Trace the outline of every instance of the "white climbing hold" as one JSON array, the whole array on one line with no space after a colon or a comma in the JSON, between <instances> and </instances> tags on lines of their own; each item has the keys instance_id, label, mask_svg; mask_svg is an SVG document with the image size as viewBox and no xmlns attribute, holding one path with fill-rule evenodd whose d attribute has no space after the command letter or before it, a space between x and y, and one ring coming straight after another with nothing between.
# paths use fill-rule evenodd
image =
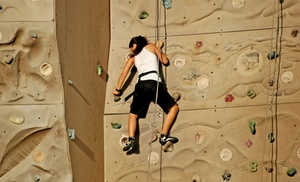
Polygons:
<instances>
[{"instance_id":1,"label":"white climbing hold","mask_svg":"<svg viewBox=\"0 0 300 182\"><path fill-rule=\"evenodd\" d=\"M232 159L232 153L230 149L224 148L226 149L222 149L220 153L220 156L223 161L228 161Z\"/></svg>"},{"instance_id":2,"label":"white climbing hold","mask_svg":"<svg viewBox=\"0 0 300 182\"><path fill-rule=\"evenodd\" d=\"M151 164L157 164L157 163L159 160L159 154L156 152L151 152L148 156L148 160L150 163Z\"/></svg>"},{"instance_id":3,"label":"white climbing hold","mask_svg":"<svg viewBox=\"0 0 300 182\"><path fill-rule=\"evenodd\" d=\"M241 8L243 5L244 7L245 1L243 0L232 0L232 3L233 7L237 8Z\"/></svg>"},{"instance_id":4,"label":"white climbing hold","mask_svg":"<svg viewBox=\"0 0 300 182\"><path fill-rule=\"evenodd\" d=\"M176 58L174 62L174 65L178 68L179 68L183 67L186 63L186 58L182 56L180 56Z\"/></svg>"},{"instance_id":5,"label":"white climbing hold","mask_svg":"<svg viewBox=\"0 0 300 182\"><path fill-rule=\"evenodd\" d=\"M200 90L204 90L205 89L209 86L209 82L208 78L202 77L204 78L200 78L197 84L197 85Z\"/></svg>"},{"instance_id":6,"label":"white climbing hold","mask_svg":"<svg viewBox=\"0 0 300 182\"><path fill-rule=\"evenodd\" d=\"M290 71L286 71L282 74L281 78L282 82L287 83L291 82L292 81L294 76L292 72Z\"/></svg>"},{"instance_id":7,"label":"white climbing hold","mask_svg":"<svg viewBox=\"0 0 300 182\"><path fill-rule=\"evenodd\" d=\"M43 63L40 67L40 71L42 75L46 76L51 74L53 70L52 71L52 66L48 63Z\"/></svg>"},{"instance_id":8,"label":"white climbing hold","mask_svg":"<svg viewBox=\"0 0 300 182\"><path fill-rule=\"evenodd\" d=\"M25 118L14 115L10 117L9 120L10 121L16 124L23 124L25 120Z\"/></svg>"}]
</instances>

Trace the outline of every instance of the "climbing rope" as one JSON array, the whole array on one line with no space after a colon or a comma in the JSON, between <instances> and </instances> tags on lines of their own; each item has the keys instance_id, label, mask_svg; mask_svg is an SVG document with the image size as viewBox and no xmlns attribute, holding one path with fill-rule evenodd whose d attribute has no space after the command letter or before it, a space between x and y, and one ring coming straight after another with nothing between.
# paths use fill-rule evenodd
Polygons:
<instances>
[{"instance_id":1,"label":"climbing rope","mask_svg":"<svg viewBox=\"0 0 300 182\"><path fill-rule=\"evenodd\" d=\"M270 93L268 90L265 121L264 124L265 127L264 136L266 136L267 126L266 128L268 117L268 113L269 109L271 112L270 116L271 124L271 132L273 135L275 131L275 147L274 145L269 138L269 143L272 143L269 145L268 152L268 160L271 164L271 170L275 170L270 173L275 174L275 182L277 182L277 168L278 142L277 138L278 132L278 117L277 119L278 113L277 114L278 108L278 103L277 101L278 97L279 85L279 81L281 61L281 46L282 36L283 20L283 16L282 14L283 8L282 6L283 0L279 0L280 5L280 9L278 13L277 20L277 27L276 32L277 30L276 38L274 56L274 61L273 74L271 79L271 65L269 68L269 83L272 87L275 81L276 85L275 90L271 90L271 104L269 104L269 97ZM275 17L276 3L277 5L276 0L274 0L273 15L271 39L271 48L270 52L268 55L268 59L271 60L271 54L273 51L273 42L274 34L273 36L274 26ZM264 162L265 146L265 141L264 139L263 150L263 157L262 162ZM273 105L273 100L274 102L275 114L271 105ZM261 177L261 181L263 181L263 171L262 169ZM271 177L271 182L273 182L274 178L274 174ZM279 55L278 61L278 64L277 61L277 55ZM268 180L268 174L266 180L267 182ZM280 31L281 35L278 35ZM278 47L278 42L280 43ZM274 97L274 93L275 91L275 95ZM274 155L274 151L275 149L275 153ZM279 50L279 54L278 53Z\"/></svg>"},{"instance_id":2,"label":"climbing rope","mask_svg":"<svg viewBox=\"0 0 300 182\"><path fill-rule=\"evenodd\" d=\"M159 86L160 70L161 63L158 59L159 64L158 71L157 76L158 74L156 89L156 94L155 101L153 118L151 124L151 138L149 143L150 149L148 156L148 171L147 182L149 181L150 173L150 161L152 153L152 136L154 132L154 127L155 119L157 112L157 103ZM161 5L160 0L157 0L156 3L156 13L155 26L156 24L155 33L155 43L159 43L158 42L160 39L160 21L161 17L160 15L161 9ZM166 11L163 12L165 12L164 15L165 21L166 19ZM165 32L166 30L166 22L164 22L165 28ZM161 160L160 161L160 170L162 164ZM162 155L162 151L160 154L160 159L161 159ZM160 174L160 180L162 179L161 172ZM162 55L160 55L160 58L162 58ZM163 81L163 76L161 78ZM166 46L165 49L166 51ZM166 40L166 37L165 38Z\"/></svg>"}]
</instances>

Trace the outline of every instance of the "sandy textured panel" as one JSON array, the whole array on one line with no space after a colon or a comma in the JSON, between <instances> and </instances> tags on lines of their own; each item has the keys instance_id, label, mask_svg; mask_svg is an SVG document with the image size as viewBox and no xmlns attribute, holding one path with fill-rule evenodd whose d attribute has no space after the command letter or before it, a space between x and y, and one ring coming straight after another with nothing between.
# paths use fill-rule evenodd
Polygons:
<instances>
[{"instance_id":1,"label":"sandy textured panel","mask_svg":"<svg viewBox=\"0 0 300 182\"><path fill-rule=\"evenodd\" d=\"M2 34L0 53L0 104L35 104L43 102L44 103L62 103L62 95L63 91L61 85L61 76L57 48L54 31L54 22L42 22L38 23L0 23Z\"/></svg>"},{"instance_id":2,"label":"sandy textured panel","mask_svg":"<svg viewBox=\"0 0 300 182\"><path fill-rule=\"evenodd\" d=\"M66 139L68 138L64 122L63 112L64 110L62 105L44 105L40 106L29 105L25 106L1 106L1 111L7 111L0 114L1 129L0 127L0 145L1 143L0 156L1 161L0 170L0 182L11 181L22 181L26 179L33 182L36 177L39 177L41 181L69 181L71 176L69 159L68 146Z\"/></svg>"},{"instance_id":3,"label":"sandy textured panel","mask_svg":"<svg viewBox=\"0 0 300 182\"><path fill-rule=\"evenodd\" d=\"M206 0L202 1L198 0L182 0L180 1L172 1L171 9L166 11L166 20L167 32L169 36L180 35L229 31L269 28L273 27L273 16L277 17L277 12L279 8L278 5L273 6L275 1L271 0L262 1L258 0L230 0L226 1L222 0ZM114 0L111 2L112 18L112 39L122 39L141 34L149 36L154 36L157 19L157 8L156 1L140 0ZM284 1L283 6L284 10L283 15L285 19L284 26L289 26L300 25L298 19L299 15L300 2L295 0L291 1ZM160 18L161 35L164 35L164 14L162 5L160 5ZM147 12L150 15L144 19L140 19L139 17L143 11Z\"/></svg>"},{"instance_id":4,"label":"sandy textured panel","mask_svg":"<svg viewBox=\"0 0 300 182\"><path fill-rule=\"evenodd\" d=\"M272 32L268 30L228 33L207 35L189 36L178 38L169 38L167 52L172 64L167 69L167 75L168 87L171 93L181 95L181 99L179 102L181 109L193 109L221 107L231 107L251 105L263 105L273 100L272 96L276 95L276 87L278 82L278 102L284 103L289 102L299 102L300 91L299 70L300 52L298 51L300 43L300 36L292 37L291 32L296 28L285 28L283 31L281 57L275 61L281 60L279 78L277 70L274 66L275 60L268 60L268 53L275 50L270 47L275 47L275 37L272 38ZM235 98L230 102L225 100L229 93ZM200 42L202 46L196 46ZM251 96L250 92L254 93Z\"/></svg>"},{"instance_id":5,"label":"sandy textured panel","mask_svg":"<svg viewBox=\"0 0 300 182\"><path fill-rule=\"evenodd\" d=\"M292 102L299 101L300 92L299 71L300 52L298 51L300 43L300 36L294 37L291 36L292 31L300 28L284 28L281 55L281 68L278 79L277 72L274 68L275 60L268 60L268 53L275 51L276 41L275 33L270 30L266 30L203 35L172 37L168 38L167 47L167 54L170 60L170 66L163 71L166 75L168 89L173 96L180 95L181 98L179 102L181 110L192 109L245 106L248 105L262 105L271 102L276 94L276 88L277 78L279 83L278 98L278 102ZM126 56L129 51L128 46L128 41L123 40L121 41L113 41L111 45L109 68L109 81L107 85L106 106L105 113L123 113L127 112L131 99L124 103L124 99L134 88L136 77L132 79L127 79L126 88L121 101L117 102L113 101L112 91L116 86L120 74L126 62ZM225 100L228 93L235 98L230 102ZM274 82L270 87L270 81Z\"/></svg>"},{"instance_id":6,"label":"sandy textured panel","mask_svg":"<svg viewBox=\"0 0 300 182\"><path fill-rule=\"evenodd\" d=\"M7 1L5 0L0 2L1 9L0 12L0 22L12 22L31 21L53 21L54 17L54 0L11 0Z\"/></svg>"},{"instance_id":7,"label":"sandy textured panel","mask_svg":"<svg viewBox=\"0 0 300 182\"><path fill-rule=\"evenodd\" d=\"M106 158L105 167L106 181L110 182L143 181L170 181L174 182L191 181L196 178L203 182L223 181L222 175L226 171L231 174L230 182L238 182L248 179L252 181L269 181L276 171L278 181L296 181L300 180L299 175L292 177L287 176L286 172L289 168L293 167L299 170L299 158L296 151L300 148L299 135L299 122L300 116L297 109L300 105L284 104L278 107L278 117L272 119L272 114L266 106L209 110L187 111L181 111L177 121L174 126L172 134L178 137L180 141L176 144L173 152L167 153L162 152L158 142L153 143L150 157L152 160L148 161L148 157L150 153L150 147L146 144L151 138L151 128L149 125L152 121L153 115L148 115L148 119L140 121L140 154L126 155L122 150L119 140L127 131L127 124L126 120L127 116L121 115L110 115L105 116L105 150ZM251 120L256 122L255 130L257 132L253 135L249 126ZM111 126L111 122L121 122L123 126L119 129L115 129ZM250 172L250 164L253 162L257 163L257 172ZM153 130L160 128L160 121L156 118ZM267 136L273 132L275 141L271 144ZM276 159L277 154L277 166L273 164ZM273 173L268 172L272 167Z\"/></svg>"}]
</instances>

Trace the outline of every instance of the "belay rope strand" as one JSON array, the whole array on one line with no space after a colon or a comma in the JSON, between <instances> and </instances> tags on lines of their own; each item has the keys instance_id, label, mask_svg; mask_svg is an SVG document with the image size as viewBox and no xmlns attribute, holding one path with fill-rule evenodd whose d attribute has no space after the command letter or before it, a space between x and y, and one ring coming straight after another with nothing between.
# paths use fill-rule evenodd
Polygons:
<instances>
[{"instance_id":1,"label":"belay rope strand","mask_svg":"<svg viewBox=\"0 0 300 182\"><path fill-rule=\"evenodd\" d=\"M271 134L274 136L275 140L275 147L273 143L274 142L269 141L270 144L268 148L268 162L270 162L271 163L270 170L273 170L269 173L272 175L271 178L271 182L275 181L276 182L277 182L277 175L278 173L277 168L278 142L277 138L278 132L278 127L277 108L278 110L277 104L279 84L280 69L281 63L281 51L282 47L281 46L282 36L283 20L283 16L282 14L283 8L282 6L283 0L279 0L279 2L280 10L278 11L277 22L277 27L276 32L277 30L275 46L275 51L273 51L273 37L274 38L273 34L274 28L275 13L276 7L276 0L274 0L274 5L272 27L271 32L272 30L271 39L271 48L270 52L268 56L269 61L271 61L271 53L273 52L274 54L274 63L273 74L271 78L271 67L269 67L269 82L270 86L273 86L273 84L276 84L275 91L272 89L271 96L271 100L272 100L271 104L269 104L269 92L268 90L267 101L266 114L264 123L265 127L264 135L262 136L266 136L266 128L268 117L268 110L272 111L271 112L270 116L271 126ZM263 153L262 166L264 162L265 146L265 141L264 139L263 149ZM261 176L261 181L263 181L263 171L262 169ZM273 110L272 106L269 105L272 105L274 100L274 105L275 109ZM277 64L277 54L279 58ZM267 175L266 181L268 181L268 177ZM281 35L278 35L280 31ZM275 93L275 99L274 96L274 91ZM279 45L278 47L278 43L279 41ZM274 133L275 131L275 135L273 135ZM274 180L274 176L275 174L275 178ZM275 149L275 154L274 152Z\"/></svg>"},{"instance_id":2,"label":"belay rope strand","mask_svg":"<svg viewBox=\"0 0 300 182\"><path fill-rule=\"evenodd\" d=\"M162 53L158 59L158 65L159 65L157 74L158 76L157 80L156 93L155 101L153 118L151 124L151 136L149 144L150 148L150 150L148 156L148 171L147 182L149 181L150 173L150 164L152 152L152 136L154 133L154 129L155 118L157 114L157 104L159 85L159 79L161 74L160 69L161 64L159 60L161 57L162 59ZM161 9L161 5L160 0L157 0L156 3L156 16L155 23L156 27L155 32L155 40L156 46L160 38L160 27L159 29L160 24L160 20L161 16L160 15ZM164 8L164 19L165 37L165 43L166 41L167 34L166 27L166 8ZM161 169L161 162L162 154L162 150L160 150L160 171ZM165 49L165 55L166 53L166 42L164 47ZM162 75L161 79L163 82L164 78L163 75ZM160 182L162 178L161 173L160 172ZM164 116L163 114L162 116ZM164 118L163 119L164 121ZM158 138L159 140L159 137Z\"/></svg>"}]
</instances>

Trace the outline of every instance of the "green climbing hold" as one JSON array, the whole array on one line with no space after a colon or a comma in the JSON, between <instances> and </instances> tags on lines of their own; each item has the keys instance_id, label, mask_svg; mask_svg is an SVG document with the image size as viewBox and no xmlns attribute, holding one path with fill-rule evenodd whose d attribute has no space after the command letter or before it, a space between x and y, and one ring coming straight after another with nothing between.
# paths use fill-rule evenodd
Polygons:
<instances>
[{"instance_id":1,"label":"green climbing hold","mask_svg":"<svg viewBox=\"0 0 300 182\"><path fill-rule=\"evenodd\" d=\"M269 60L271 60L277 58L279 56L278 53L277 53L274 51L270 52L269 52L267 56Z\"/></svg>"},{"instance_id":2,"label":"green climbing hold","mask_svg":"<svg viewBox=\"0 0 300 182\"><path fill-rule=\"evenodd\" d=\"M293 167L289 168L287 171L287 175L291 177L293 177L297 172L297 170Z\"/></svg>"},{"instance_id":3,"label":"green climbing hold","mask_svg":"<svg viewBox=\"0 0 300 182\"><path fill-rule=\"evenodd\" d=\"M249 164L249 168L251 172L256 172L258 169L258 164L255 162L250 162Z\"/></svg>"},{"instance_id":4,"label":"green climbing hold","mask_svg":"<svg viewBox=\"0 0 300 182\"><path fill-rule=\"evenodd\" d=\"M252 119L249 123L249 127L252 134L255 135L256 133L256 128L255 130L256 122L253 120Z\"/></svg>"},{"instance_id":5,"label":"green climbing hold","mask_svg":"<svg viewBox=\"0 0 300 182\"><path fill-rule=\"evenodd\" d=\"M116 129L120 129L122 126L122 124L118 122L114 123L112 122L111 124L112 128Z\"/></svg>"},{"instance_id":6,"label":"green climbing hold","mask_svg":"<svg viewBox=\"0 0 300 182\"><path fill-rule=\"evenodd\" d=\"M251 99L255 98L256 96L256 94L254 90L250 89L247 91L247 96Z\"/></svg>"},{"instance_id":7,"label":"green climbing hold","mask_svg":"<svg viewBox=\"0 0 300 182\"><path fill-rule=\"evenodd\" d=\"M142 11L139 16L140 19L146 19L149 15L146 11Z\"/></svg>"},{"instance_id":8,"label":"green climbing hold","mask_svg":"<svg viewBox=\"0 0 300 182\"><path fill-rule=\"evenodd\" d=\"M273 133L269 133L268 135L268 139L270 143L273 143L275 141L274 134Z\"/></svg>"}]
</instances>

